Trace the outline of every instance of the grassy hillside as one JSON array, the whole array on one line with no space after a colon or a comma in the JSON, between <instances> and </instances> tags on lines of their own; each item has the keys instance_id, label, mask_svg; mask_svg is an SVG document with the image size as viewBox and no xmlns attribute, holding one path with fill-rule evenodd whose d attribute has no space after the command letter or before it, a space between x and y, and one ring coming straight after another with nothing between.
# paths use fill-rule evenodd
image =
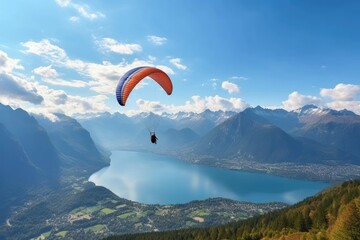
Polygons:
<instances>
[{"instance_id":1,"label":"grassy hillside","mask_svg":"<svg viewBox=\"0 0 360 240\"><path fill-rule=\"evenodd\" d=\"M150 240L155 239L215 239L234 239L255 240L262 239L301 240L306 239L321 240L325 239L338 240L349 240L360 239L360 179L349 181L330 189L290 207L246 220L240 221L234 223L208 228L183 230L160 233L152 233L133 235L127 235L108 238L108 240L146 239Z\"/></svg>"}]
</instances>

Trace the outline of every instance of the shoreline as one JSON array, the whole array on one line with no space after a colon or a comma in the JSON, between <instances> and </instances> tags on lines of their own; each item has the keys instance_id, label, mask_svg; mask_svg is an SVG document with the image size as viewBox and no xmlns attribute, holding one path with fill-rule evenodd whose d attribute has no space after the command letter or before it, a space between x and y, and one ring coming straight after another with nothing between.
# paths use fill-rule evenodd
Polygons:
<instances>
[{"instance_id":1,"label":"shoreline","mask_svg":"<svg viewBox=\"0 0 360 240\"><path fill-rule=\"evenodd\" d=\"M239 199L239 197L231 197L223 195L215 196L211 195L200 198L195 197L192 199L187 201L173 202L145 202L140 199L131 198L131 196L127 196L126 191L120 189L120 190L115 187L111 187L111 183L110 186L105 179L101 180L101 176L107 174L101 171L108 167L99 169L89 176L87 180L96 186L101 186L106 188L111 191L120 198L124 198L133 201L146 204L158 204L162 205L175 204L186 204L194 200L205 200L211 198L218 197L231 200L238 201L242 201L256 203L284 202L288 204L293 204L302 200L294 201L289 201L282 199L275 198L277 199L259 201L259 199ZM254 175L249 175L252 179L256 177L256 179L265 177L265 178L269 177L277 181L291 181L295 180L305 182L302 184L310 184L318 182L320 184L325 184L327 188L332 185L328 182L322 181L316 181L307 179L293 178L271 174L267 173L263 171L257 171L246 169L242 169L226 168L217 166L213 166L201 163L195 163L181 159L178 157L173 155L156 153L149 151L136 151L127 149L125 150L113 150L113 153L117 152L141 153L150 154L157 155L164 157L169 157L168 161L176 161L181 164L181 163L189 165L196 165L201 166L207 168L211 168L216 169L221 171L223 170L240 172L238 173L240 174L235 176L242 176L242 174L252 174ZM143 155L146 156L139 159L145 160L147 155ZM123 155L118 155L126 158L127 154ZM117 158L113 159L110 159L116 162ZM119 174L126 174L126 172L120 173ZM115 170L114 169L109 172L110 173ZM184 184L188 184L186 180ZM100 175L96 173L101 172ZM228 174L232 175L229 171ZM117 156L116 154L111 156ZM258 176L253 174L259 174ZM318 191L322 191L321 189Z\"/></svg>"},{"instance_id":2,"label":"shoreline","mask_svg":"<svg viewBox=\"0 0 360 240\"><path fill-rule=\"evenodd\" d=\"M291 162L269 163L237 159L219 159L209 156L194 156L181 154L177 151L172 152L166 151L152 151L149 149L136 149L129 147L118 147L109 151L122 151L143 152L162 155L176 158L176 159L193 164L236 171L242 171L252 173L260 173L275 176L300 180L322 182L332 184L340 183L347 180L360 178L360 166L352 164L332 165L313 163L307 163L299 164Z\"/></svg>"}]
</instances>

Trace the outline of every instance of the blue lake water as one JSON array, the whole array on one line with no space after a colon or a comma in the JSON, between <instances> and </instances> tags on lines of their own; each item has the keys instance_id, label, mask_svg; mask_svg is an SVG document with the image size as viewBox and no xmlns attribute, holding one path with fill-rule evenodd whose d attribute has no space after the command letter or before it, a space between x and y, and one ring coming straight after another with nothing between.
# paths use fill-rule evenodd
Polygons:
<instances>
[{"instance_id":1,"label":"blue lake water","mask_svg":"<svg viewBox=\"0 0 360 240\"><path fill-rule=\"evenodd\" d=\"M199 165L188 163L177 159L173 157L141 152L121 151L113 151L110 166L102 169L92 175L89 179L97 185L106 187L120 197L143 203L154 204L168 204L185 203L194 200L201 200L216 197L221 197L235 200L261 203L279 201L292 204L302 200L319 192L329 185L326 183L301 180L272 176L264 174L230 170Z\"/></svg>"}]
</instances>

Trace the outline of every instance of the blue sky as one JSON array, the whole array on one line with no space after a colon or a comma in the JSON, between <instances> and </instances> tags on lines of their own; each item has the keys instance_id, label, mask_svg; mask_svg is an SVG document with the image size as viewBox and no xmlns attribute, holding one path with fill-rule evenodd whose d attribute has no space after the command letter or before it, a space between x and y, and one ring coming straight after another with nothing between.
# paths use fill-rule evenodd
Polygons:
<instances>
[{"instance_id":1,"label":"blue sky","mask_svg":"<svg viewBox=\"0 0 360 240\"><path fill-rule=\"evenodd\" d=\"M359 1L306 0L302 1L280 0L226 0L195 1L191 0L137 0L125 1L109 0L105 1L49 0L26 1L15 0L0 2L0 102L36 113L62 112L70 116L81 117L91 116L105 111L132 114L142 111L165 112L189 111L200 112L206 109L240 111L249 106L277 107L292 110L311 103L336 109L346 108L360 114L360 30ZM130 68L142 65L156 66L167 72L173 81L174 91L170 97L153 81L147 79L132 92L124 108L117 104L114 93L119 78Z\"/></svg>"}]
</instances>

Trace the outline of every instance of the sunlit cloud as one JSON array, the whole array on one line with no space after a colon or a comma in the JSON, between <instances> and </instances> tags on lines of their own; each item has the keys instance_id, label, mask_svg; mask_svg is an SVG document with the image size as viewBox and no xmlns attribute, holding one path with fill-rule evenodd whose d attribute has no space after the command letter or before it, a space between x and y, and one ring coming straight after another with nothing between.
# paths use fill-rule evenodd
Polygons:
<instances>
[{"instance_id":1,"label":"sunlit cloud","mask_svg":"<svg viewBox=\"0 0 360 240\"><path fill-rule=\"evenodd\" d=\"M302 107L309 104L321 105L322 104L322 100L320 98L313 96L309 96L303 95L299 93L296 91L295 91L290 94L289 93L288 99L282 102L283 106L284 109L289 110L294 110Z\"/></svg>"},{"instance_id":2,"label":"sunlit cloud","mask_svg":"<svg viewBox=\"0 0 360 240\"><path fill-rule=\"evenodd\" d=\"M172 68L169 67L164 65L156 65L155 67L160 69L169 75L174 75L175 73Z\"/></svg>"},{"instance_id":3,"label":"sunlit cloud","mask_svg":"<svg viewBox=\"0 0 360 240\"><path fill-rule=\"evenodd\" d=\"M148 60L151 62L157 61L155 60L158 59L154 56L150 56L152 55L148 56Z\"/></svg>"},{"instance_id":4,"label":"sunlit cloud","mask_svg":"<svg viewBox=\"0 0 360 240\"><path fill-rule=\"evenodd\" d=\"M100 49L101 50L105 52L112 52L120 54L130 55L135 53L136 52L140 52L143 50L142 49L141 45L133 43L129 44L125 43L121 43L111 38L102 38L101 40L97 40L96 42Z\"/></svg>"},{"instance_id":5,"label":"sunlit cloud","mask_svg":"<svg viewBox=\"0 0 360 240\"><path fill-rule=\"evenodd\" d=\"M41 77L42 81L54 85L62 86L75 87L83 87L88 86L88 83L80 80L64 80L59 78L59 75L56 70L51 67L51 65L47 66L45 66L39 67L33 70L33 72Z\"/></svg>"},{"instance_id":6,"label":"sunlit cloud","mask_svg":"<svg viewBox=\"0 0 360 240\"><path fill-rule=\"evenodd\" d=\"M238 87L239 86L231 82L227 81L223 81L221 87L222 85L222 88L226 90L227 91L229 92L227 93L233 94L231 93L236 93L240 92L240 88Z\"/></svg>"},{"instance_id":7,"label":"sunlit cloud","mask_svg":"<svg viewBox=\"0 0 360 240\"><path fill-rule=\"evenodd\" d=\"M70 4L71 0L55 0L55 1L58 5L62 7L66 7Z\"/></svg>"},{"instance_id":8,"label":"sunlit cloud","mask_svg":"<svg viewBox=\"0 0 360 240\"><path fill-rule=\"evenodd\" d=\"M331 89L327 89L325 88L321 89L320 94L323 97L328 97L333 100L346 101L354 100L354 99L360 95L360 85L346 84L340 83L335 86L335 88Z\"/></svg>"},{"instance_id":9,"label":"sunlit cloud","mask_svg":"<svg viewBox=\"0 0 360 240\"><path fill-rule=\"evenodd\" d=\"M19 59L15 59L11 58L4 52L0 50L0 72L7 73L11 72L15 69L24 69L24 67L19 63L20 61Z\"/></svg>"},{"instance_id":10,"label":"sunlit cloud","mask_svg":"<svg viewBox=\"0 0 360 240\"><path fill-rule=\"evenodd\" d=\"M100 113L112 110L105 104L108 97L104 95L82 96L76 96L68 94L65 91L52 89L44 85L38 84L37 88L39 93L43 96L44 100L39 106L29 106L26 110L30 112L43 115L48 117L53 120L54 116L54 113L62 113L68 116L79 118L85 118L95 116Z\"/></svg>"},{"instance_id":11,"label":"sunlit cloud","mask_svg":"<svg viewBox=\"0 0 360 240\"><path fill-rule=\"evenodd\" d=\"M320 94L322 97L330 99L330 101L326 102L326 106L336 110L341 110L346 109L354 112L358 114L360 114L360 85L358 85L339 83L341 84L337 84L334 88L330 88L328 89L324 88L320 90Z\"/></svg>"},{"instance_id":12,"label":"sunlit cloud","mask_svg":"<svg viewBox=\"0 0 360 240\"><path fill-rule=\"evenodd\" d=\"M187 66L186 66L181 63L181 59L179 58L172 58L174 59L170 59L170 63L171 63L177 68L181 70L186 70L187 68Z\"/></svg>"},{"instance_id":13,"label":"sunlit cloud","mask_svg":"<svg viewBox=\"0 0 360 240\"><path fill-rule=\"evenodd\" d=\"M148 35L150 36L147 36L148 41L156 45L162 45L166 43L167 39L166 37L161 37L153 35Z\"/></svg>"},{"instance_id":14,"label":"sunlit cloud","mask_svg":"<svg viewBox=\"0 0 360 240\"><path fill-rule=\"evenodd\" d=\"M73 59L69 58L64 50L53 44L48 39L44 39L39 42L29 41L22 44L26 49L23 52L27 54L34 54L44 58L49 61L53 65L57 67L62 67L74 70L75 71L82 76L89 79L87 83L90 90L94 91L100 94L113 94L114 90L114 87L122 76L128 71L133 68L141 66L154 66L152 59L145 60L135 59L131 62L123 60L120 63L114 64L108 61L104 61L101 63L86 62L78 59ZM163 65L154 65L158 68L170 75L174 74L174 72L170 67Z\"/></svg>"},{"instance_id":15,"label":"sunlit cloud","mask_svg":"<svg viewBox=\"0 0 360 240\"><path fill-rule=\"evenodd\" d=\"M90 20L94 20L100 18L104 18L105 16L103 13L96 11L91 10L91 9L88 5L84 4L73 3L71 0L55 0L55 1L60 7L65 8L69 7L77 11L79 15L85 18Z\"/></svg>"},{"instance_id":16,"label":"sunlit cloud","mask_svg":"<svg viewBox=\"0 0 360 240\"><path fill-rule=\"evenodd\" d=\"M50 64L49 66L45 66L39 67L33 70L34 73L39 75L43 78L55 78L59 77L59 75L55 69L54 70Z\"/></svg>"},{"instance_id":17,"label":"sunlit cloud","mask_svg":"<svg viewBox=\"0 0 360 240\"><path fill-rule=\"evenodd\" d=\"M58 62L64 61L67 57L67 56L64 50L57 46L52 44L48 39L42 39L42 40L38 42L32 41L21 43L22 46L26 48L26 50L22 51L24 53L37 55L43 57L49 61Z\"/></svg>"},{"instance_id":18,"label":"sunlit cloud","mask_svg":"<svg viewBox=\"0 0 360 240\"><path fill-rule=\"evenodd\" d=\"M343 101L339 100L341 101L333 101L326 104L328 107L337 110L341 110L346 109L352 111L357 114L360 115L360 101Z\"/></svg>"},{"instance_id":19,"label":"sunlit cloud","mask_svg":"<svg viewBox=\"0 0 360 240\"><path fill-rule=\"evenodd\" d=\"M213 96L209 96L202 98L199 96L192 96L190 101L186 101L184 105L171 105L163 104L157 101L150 101L142 99L138 99L136 102L138 109L130 110L124 113L129 115L133 115L142 112L149 112L160 113L165 112L169 113L186 112L191 112L200 113L208 109L212 111L216 111L220 110L225 111L241 111L250 106L246 102L239 98L224 98L217 95Z\"/></svg>"}]
</instances>

